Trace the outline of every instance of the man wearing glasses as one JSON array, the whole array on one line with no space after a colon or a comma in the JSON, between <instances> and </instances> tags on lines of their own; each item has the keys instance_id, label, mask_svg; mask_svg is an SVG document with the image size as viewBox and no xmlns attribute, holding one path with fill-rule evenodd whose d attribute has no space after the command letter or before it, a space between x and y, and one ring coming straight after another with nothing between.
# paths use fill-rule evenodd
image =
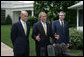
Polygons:
<instances>
[{"instance_id":1,"label":"man wearing glasses","mask_svg":"<svg viewBox=\"0 0 84 57\"><path fill-rule=\"evenodd\" d=\"M54 35L53 40L53 45L55 48L55 55L57 56L68 55L67 52L68 54L67 49L69 46L69 26L67 22L65 21L64 20L66 14L64 13L66 12L60 11L59 14L59 20L54 21L53 20L52 25L53 37Z\"/></svg>"}]
</instances>

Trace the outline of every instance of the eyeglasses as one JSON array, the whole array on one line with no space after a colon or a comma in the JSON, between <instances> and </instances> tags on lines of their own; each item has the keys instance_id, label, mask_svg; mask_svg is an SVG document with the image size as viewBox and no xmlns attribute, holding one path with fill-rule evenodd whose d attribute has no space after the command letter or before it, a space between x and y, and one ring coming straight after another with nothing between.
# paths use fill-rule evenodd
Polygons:
<instances>
[{"instance_id":1,"label":"eyeglasses","mask_svg":"<svg viewBox=\"0 0 84 57\"><path fill-rule=\"evenodd\" d=\"M64 15L58 15L61 16L66 16Z\"/></svg>"},{"instance_id":2,"label":"eyeglasses","mask_svg":"<svg viewBox=\"0 0 84 57\"><path fill-rule=\"evenodd\" d=\"M25 15L24 15L24 17L29 17Z\"/></svg>"}]
</instances>

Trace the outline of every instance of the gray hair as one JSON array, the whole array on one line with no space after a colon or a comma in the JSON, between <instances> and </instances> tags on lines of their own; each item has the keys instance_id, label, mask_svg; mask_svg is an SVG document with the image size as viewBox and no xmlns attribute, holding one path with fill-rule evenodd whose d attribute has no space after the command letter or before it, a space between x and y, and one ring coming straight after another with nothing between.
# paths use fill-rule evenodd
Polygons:
<instances>
[{"instance_id":1,"label":"gray hair","mask_svg":"<svg viewBox=\"0 0 84 57\"><path fill-rule=\"evenodd\" d=\"M38 16L40 19L41 17L42 14L47 14L44 12L40 12Z\"/></svg>"},{"instance_id":2,"label":"gray hair","mask_svg":"<svg viewBox=\"0 0 84 57\"><path fill-rule=\"evenodd\" d=\"M65 15L67 14L63 11L61 11L57 14L60 15L58 14L63 13Z\"/></svg>"},{"instance_id":3,"label":"gray hair","mask_svg":"<svg viewBox=\"0 0 84 57\"><path fill-rule=\"evenodd\" d=\"M22 13L20 14L23 14L28 11L25 10L20 12Z\"/></svg>"}]
</instances>

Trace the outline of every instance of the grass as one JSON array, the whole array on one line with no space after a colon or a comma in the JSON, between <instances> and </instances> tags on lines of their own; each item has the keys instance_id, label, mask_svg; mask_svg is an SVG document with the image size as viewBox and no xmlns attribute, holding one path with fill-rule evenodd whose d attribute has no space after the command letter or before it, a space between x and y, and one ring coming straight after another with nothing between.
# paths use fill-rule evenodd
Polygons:
<instances>
[{"instance_id":1,"label":"grass","mask_svg":"<svg viewBox=\"0 0 84 57\"><path fill-rule=\"evenodd\" d=\"M5 43L6 44L11 47L13 47L12 44L10 37L11 29L11 25L1 25L1 42ZM32 28L31 26L29 39L30 47L30 56L36 56L35 49L35 43L33 39L31 38L32 32ZM70 51L69 49L70 53L76 56L83 56L83 51L81 50L76 50L70 49Z\"/></svg>"},{"instance_id":2,"label":"grass","mask_svg":"<svg viewBox=\"0 0 84 57\"><path fill-rule=\"evenodd\" d=\"M11 25L8 26L8 25L3 26L5 25L1 26L1 42L2 42L10 46L11 47L13 47L12 44L10 37L11 29Z\"/></svg>"},{"instance_id":3,"label":"grass","mask_svg":"<svg viewBox=\"0 0 84 57\"><path fill-rule=\"evenodd\" d=\"M12 49L13 47L11 40L11 37L10 39L11 36L10 37L11 32L11 25L2 25L1 28L1 42L2 42L11 47ZM30 48L30 56L36 56L35 49L35 43L33 39L31 38L32 30L32 29L29 30L31 31L30 34L29 38Z\"/></svg>"},{"instance_id":4,"label":"grass","mask_svg":"<svg viewBox=\"0 0 84 57\"><path fill-rule=\"evenodd\" d=\"M69 53L75 56L83 56L83 50L76 50L70 49L69 51L71 52Z\"/></svg>"}]
</instances>

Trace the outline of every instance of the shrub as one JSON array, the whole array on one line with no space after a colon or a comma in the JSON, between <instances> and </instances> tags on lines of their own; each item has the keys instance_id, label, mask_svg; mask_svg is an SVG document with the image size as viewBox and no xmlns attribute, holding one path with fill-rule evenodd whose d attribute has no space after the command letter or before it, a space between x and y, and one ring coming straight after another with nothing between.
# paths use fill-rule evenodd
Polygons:
<instances>
[{"instance_id":1,"label":"shrub","mask_svg":"<svg viewBox=\"0 0 84 57\"><path fill-rule=\"evenodd\" d=\"M9 15L6 17L5 24L8 25L12 24L12 20L10 16Z\"/></svg>"},{"instance_id":2,"label":"shrub","mask_svg":"<svg viewBox=\"0 0 84 57\"><path fill-rule=\"evenodd\" d=\"M77 49L83 49L83 32L79 31L74 28L70 28L69 31L70 29L69 33L70 31L70 48Z\"/></svg>"},{"instance_id":3,"label":"shrub","mask_svg":"<svg viewBox=\"0 0 84 57\"><path fill-rule=\"evenodd\" d=\"M30 25L33 26L33 24L37 22L38 20L39 19L34 16L29 16L27 22L30 22Z\"/></svg>"},{"instance_id":4,"label":"shrub","mask_svg":"<svg viewBox=\"0 0 84 57\"><path fill-rule=\"evenodd\" d=\"M5 25L5 19L3 19L5 18L1 19L1 25Z\"/></svg>"}]
</instances>

